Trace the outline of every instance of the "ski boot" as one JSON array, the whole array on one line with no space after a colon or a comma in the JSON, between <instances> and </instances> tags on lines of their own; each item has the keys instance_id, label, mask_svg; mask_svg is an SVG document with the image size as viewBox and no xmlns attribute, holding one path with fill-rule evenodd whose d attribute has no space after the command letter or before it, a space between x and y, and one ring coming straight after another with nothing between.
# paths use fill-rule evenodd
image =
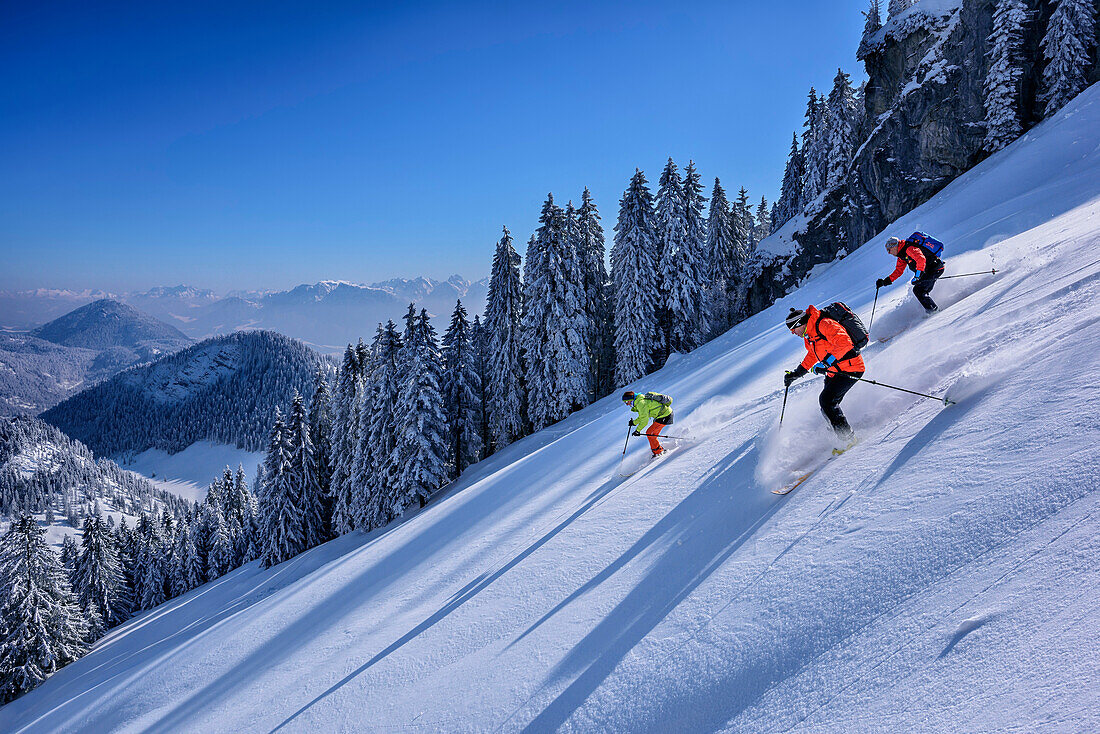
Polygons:
<instances>
[{"instance_id":1,"label":"ski boot","mask_svg":"<svg viewBox=\"0 0 1100 734\"><path fill-rule=\"evenodd\" d=\"M856 445L859 441L858 436L857 438L853 432L849 437L844 447L840 448L832 448L832 456L839 456Z\"/></svg>"}]
</instances>

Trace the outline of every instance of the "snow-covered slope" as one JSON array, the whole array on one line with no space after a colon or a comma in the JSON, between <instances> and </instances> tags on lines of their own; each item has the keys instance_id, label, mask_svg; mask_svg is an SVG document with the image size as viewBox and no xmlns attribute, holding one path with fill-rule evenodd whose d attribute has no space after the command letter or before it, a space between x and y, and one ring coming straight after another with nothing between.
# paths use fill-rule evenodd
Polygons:
<instances>
[{"instance_id":1,"label":"snow-covered slope","mask_svg":"<svg viewBox=\"0 0 1100 734\"><path fill-rule=\"evenodd\" d=\"M243 467L248 478L256 477L257 468L265 456L264 452L250 452L231 445L214 443L209 441L198 441L180 452L172 454L160 449L148 449L127 460L118 462L123 468L136 472L158 488L192 501L200 501L205 498L210 483L221 476L226 466L234 470L239 466Z\"/></svg>"},{"instance_id":2,"label":"snow-covered slope","mask_svg":"<svg viewBox=\"0 0 1100 734\"><path fill-rule=\"evenodd\" d=\"M879 237L806 283L798 292L640 384L676 396L674 434L698 437L625 481L616 475L627 415L614 397L601 402L471 468L448 494L386 532L346 536L265 572L252 564L130 621L35 691L0 710L0 731L744 731L1095 731L1100 729L1100 612L1099 453L1100 363L1094 337L1100 314L1100 91L1093 87L1050 122L958 180L890 231L929 230L946 241L953 274L997 266L998 276L943 280L934 293L945 310L925 321L901 284L880 294L873 332L886 338L866 350L869 378L954 397L956 407L859 384L844 405L863 442L785 498L767 491L794 471L819 464L829 440L811 379L792 389L782 432L777 429L783 369L797 364L802 345L780 325L787 306L842 299L869 316L874 279L892 269ZM626 463L641 462L643 446L636 440Z\"/></svg>"}]
</instances>

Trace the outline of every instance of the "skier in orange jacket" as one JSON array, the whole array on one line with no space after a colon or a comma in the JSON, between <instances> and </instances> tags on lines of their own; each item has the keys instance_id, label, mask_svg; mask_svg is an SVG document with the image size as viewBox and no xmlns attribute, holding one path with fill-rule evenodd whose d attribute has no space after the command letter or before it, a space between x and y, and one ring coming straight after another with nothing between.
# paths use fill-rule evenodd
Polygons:
<instances>
[{"instance_id":1,"label":"skier in orange jacket","mask_svg":"<svg viewBox=\"0 0 1100 734\"><path fill-rule=\"evenodd\" d=\"M838 436L850 446L855 443L855 435L839 406L845 395L865 372L865 362L845 328L837 321L824 315L821 310L811 305L804 311L792 308L785 322L788 329L794 334L804 339L807 355L796 369L785 372L784 383L787 388L796 380L810 372L825 376L824 387L819 397L820 408Z\"/></svg>"}]
</instances>

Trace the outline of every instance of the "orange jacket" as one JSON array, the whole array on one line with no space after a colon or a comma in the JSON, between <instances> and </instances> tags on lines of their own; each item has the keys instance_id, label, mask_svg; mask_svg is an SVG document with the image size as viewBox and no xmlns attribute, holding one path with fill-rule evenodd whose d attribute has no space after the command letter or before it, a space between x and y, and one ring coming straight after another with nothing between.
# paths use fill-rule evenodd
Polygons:
<instances>
[{"instance_id":1,"label":"orange jacket","mask_svg":"<svg viewBox=\"0 0 1100 734\"><path fill-rule=\"evenodd\" d=\"M838 361L828 371L827 375L834 376L838 370L845 372L864 372L866 368L862 356L857 354L846 359L844 357L854 351L854 345L844 328L836 321L823 315L819 309L811 305L806 310L808 318L804 340L807 353L800 366L809 371L816 363L823 361L830 354L834 355Z\"/></svg>"}]
</instances>

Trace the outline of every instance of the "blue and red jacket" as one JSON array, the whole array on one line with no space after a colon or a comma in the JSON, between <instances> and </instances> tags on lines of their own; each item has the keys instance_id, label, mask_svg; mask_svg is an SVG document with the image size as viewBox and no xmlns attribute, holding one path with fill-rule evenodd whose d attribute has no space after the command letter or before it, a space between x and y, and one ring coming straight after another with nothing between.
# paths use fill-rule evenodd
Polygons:
<instances>
[{"instance_id":1,"label":"blue and red jacket","mask_svg":"<svg viewBox=\"0 0 1100 734\"><path fill-rule=\"evenodd\" d=\"M886 278L893 284L905 271L907 267L915 272L924 273L929 268L935 269L942 266L942 261L934 256L927 256L920 246L912 242L911 238L904 241L899 245L896 269Z\"/></svg>"}]
</instances>

